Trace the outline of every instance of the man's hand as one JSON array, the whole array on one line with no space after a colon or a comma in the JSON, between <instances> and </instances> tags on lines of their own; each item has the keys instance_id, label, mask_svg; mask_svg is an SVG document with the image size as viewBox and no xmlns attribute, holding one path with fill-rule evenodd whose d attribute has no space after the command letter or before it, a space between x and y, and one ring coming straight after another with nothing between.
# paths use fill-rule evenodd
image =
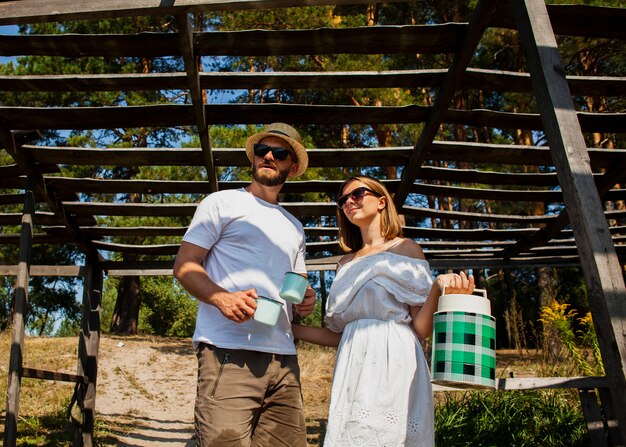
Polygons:
<instances>
[{"instance_id":1,"label":"man's hand","mask_svg":"<svg viewBox=\"0 0 626 447\"><path fill-rule=\"evenodd\" d=\"M303 301L299 304L294 304L295 311L300 315L304 317L308 316L312 313L315 307L316 301L316 293L314 289L309 285L308 285L304 295Z\"/></svg>"},{"instance_id":2,"label":"man's hand","mask_svg":"<svg viewBox=\"0 0 626 447\"><path fill-rule=\"evenodd\" d=\"M246 290L234 292L218 292L212 295L210 299L211 304L217 307L225 317L237 323L241 323L247 321L253 317L256 307L257 294L255 288Z\"/></svg>"}]
</instances>

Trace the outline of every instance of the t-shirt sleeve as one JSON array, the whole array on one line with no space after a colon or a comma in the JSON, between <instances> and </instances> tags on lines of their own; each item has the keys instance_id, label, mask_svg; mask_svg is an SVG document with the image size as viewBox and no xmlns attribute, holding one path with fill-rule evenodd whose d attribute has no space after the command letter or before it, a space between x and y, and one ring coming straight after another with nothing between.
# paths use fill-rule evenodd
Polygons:
<instances>
[{"instance_id":1,"label":"t-shirt sleeve","mask_svg":"<svg viewBox=\"0 0 626 447\"><path fill-rule=\"evenodd\" d=\"M294 272L302 274L306 274L307 272L305 260L306 248L306 239L304 235L302 235L302 241L295 261Z\"/></svg>"},{"instance_id":2,"label":"t-shirt sleeve","mask_svg":"<svg viewBox=\"0 0 626 447\"><path fill-rule=\"evenodd\" d=\"M201 201L196 210L188 229L183 237L183 241L202 247L208 250L214 245L219 238L221 231L221 223L219 210L220 204L215 198L209 196Z\"/></svg>"}]
</instances>

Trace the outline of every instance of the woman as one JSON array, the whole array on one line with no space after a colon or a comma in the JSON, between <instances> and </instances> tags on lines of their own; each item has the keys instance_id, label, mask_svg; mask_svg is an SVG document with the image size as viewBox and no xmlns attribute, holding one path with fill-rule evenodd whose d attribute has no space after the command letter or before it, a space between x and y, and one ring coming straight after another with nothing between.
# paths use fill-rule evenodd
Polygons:
<instances>
[{"instance_id":1,"label":"woman","mask_svg":"<svg viewBox=\"0 0 626 447\"><path fill-rule=\"evenodd\" d=\"M429 370L420 342L432 334L433 319L443 287L450 293L473 293L474 279L463 274L446 274L438 276L433 283L430 270L420 246L411 239L403 238L400 220L390 195L382 183L369 177L359 176L344 181L337 201L340 245L347 254L340 259L336 276L330 291L324 329L294 325L294 337L317 344L338 347L324 447L369 446L434 446L434 410Z\"/></svg>"}]
</instances>

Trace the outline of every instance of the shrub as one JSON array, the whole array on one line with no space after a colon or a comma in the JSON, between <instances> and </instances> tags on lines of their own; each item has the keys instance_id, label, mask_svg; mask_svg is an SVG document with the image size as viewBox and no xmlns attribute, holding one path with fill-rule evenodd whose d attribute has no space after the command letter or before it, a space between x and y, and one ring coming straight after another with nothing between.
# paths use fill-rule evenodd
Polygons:
<instances>
[{"instance_id":1,"label":"shrub","mask_svg":"<svg viewBox=\"0 0 626 447\"><path fill-rule=\"evenodd\" d=\"M532 446L555 447L564 446L573 447L590 445L585 423L578 402L568 390L535 391L469 391L462 393L447 393L445 398L437 403L435 413L436 445L449 447L456 446Z\"/></svg>"}]
</instances>

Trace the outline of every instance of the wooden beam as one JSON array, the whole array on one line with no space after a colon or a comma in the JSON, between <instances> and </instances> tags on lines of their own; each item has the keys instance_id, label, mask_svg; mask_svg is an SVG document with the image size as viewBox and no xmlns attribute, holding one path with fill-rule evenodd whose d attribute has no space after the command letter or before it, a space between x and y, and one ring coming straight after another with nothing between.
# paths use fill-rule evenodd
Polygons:
<instances>
[{"instance_id":1,"label":"wooden beam","mask_svg":"<svg viewBox=\"0 0 626 447\"><path fill-rule=\"evenodd\" d=\"M609 447L605 431L601 412L598 403L597 395L595 390L579 389L578 392L581 404L581 408L584 416L589 436L589 442L591 447Z\"/></svg>"},{"instance_id":2,"label":"wooden beam","mask_svg":"<svg viewBox=\"0 0 626 447\"><path fill-rule=\"evenodd\" d=\"M5 148L23 172L28 175L29 181L37 194L45 199L46 203L50 209L63 223L71 232L75 240L78 247L88 256L97 256L97 254L80 232L79 223L68 216L59 198L53 190L48 190L44 181L43 176L18 148L20 146L15 139L15 134L3 127L0 131L0 139L4 142ZM77 198L76 194L72 194L72 198ZM89 223L96 224L95 219Z\"/></svg>"},{"instance_id":3,"label":"wooden beam","mask_svg":"<svg viewBox=\"0 0 626 447\"><path fill-rule=\"evenodd\" d=\"M424 54L449 53L454 51L467 26L463 22L427 25L387 25L344 28L295 29L287 30L257 30L201 32L188 33L189 42L186 46L194 49L198 56L247 56L336 54L340 53L361 54L417 53ZM149 58L175 56L180 56L185 47L179 46L180 36L170 33L143 32L136 34L89 34L9 35L1 36L0 56L31 56L90 57L144 57Z\"/></svg>"},{"instance_id":4,"label":"wooden beam","mask_svg":"<svg viewBox=\"0 0 626 447\"><path fill-rule=\"evenodd\" d=\"M104 242L98 241L93 241L94 246L101 250L119 253L134 253L142 255L153 255L157 256L176 255L181 244L142 245L136 245Z\"/></svg>"},{"instance_id":5,"label":"wooden beam","mask_svg":"<svg viewBox=\"0 0 626 447\"><path fill-rule=\"evenodd\" d=\"M330 89L353 88L439 88L443 82L448 69L423 69L418 70L361 71L341 72L199 72L200 88L215 90L251 89ZM0 75L0 83L5 91L25 92L30 91L79 91L90 92L96 91L181 90L188 89L187 77L184 73L164 73L41 75ZM474 68L468 68L464 77L460 80L459 88L465 90L496 90L502 92L533 92L529 73L524 73ZM566 76L568 84L573 95L622 96L626 95L626 78L613 76Z\"/></svg>"},{"instance_id":6,"label":"wooden beam","mask_svg":"<svg viewBox=\"0 0 626 447\"><path fill-rule=\"evenodd\" d=\"M534 224L543 224L551 222L555 220L557 216L549 215L533 216L511 215L484 213L438 210L420 207L404 206L399 210L400 214L405 214L425 218L450 220L509 223L516 223L529 225Z\"/></svg>"},{"instance_id":7,"label":"wooden beam","mask_svg":"<svg viewBox=\"0 0 626 447\"><path fill-rule=\"evenodd\" d=\"M469 27L463 39L463 46L454 56L450 69L438 94L434 105L422 131L409 161L402 173L400 186L394 196L394 201L397 208L401 209L407 198L411 187L418 175L426 154L440 127L448 110L451 100L458 87L459 82L468 65L489 20L497 4L497 0L480 0L470 20Z\"/></svg>"},{"instance_id":8,"label":"wooden beam","mask_svg":"<svg viewBox=\"0 0 626 447\"><path fill-rule=\"evenodd\" d=\"M136 148L132 149L116 148L70 148L24 145L19 150L38 163L50 163L84 165L157 166L203 166L202 148ZM426 160L439 161L484 163L489 164L553 166L549 147L464 142L434 141L426 155ZM413 150L412 147L350 148L345 149L329 148L307 149L310 167L353 167L403 165L407 163ZM611 150L592 148L587 148L594 170L609 168L626 160L626 150L622 149ZM216 166L232 166L245 167L250 166L244 148L213 148L212 152ZM479 183L513 184L512 179L516 173L501 173L489 172L488 175L502 181L475 181ZM430 179L435 168L428 166L422 166L426 174L419 178ZM67 179L59 176L45 176L47 183L55 183L57 179ZM487 172L471 171L466 176L486 176ZM82 182L106 182L102 179L73 179ZM536 178L555 176L555 174L533 174ZM526 184L529 174L521 176L521 184ZM558 181L545 182L537 185L557 185ZM464 171L454 170L460 174Z\"/></svg>"},{"instance_id":9,"label":"wooden beam","mask_svg":"<svg viewBox=\"0 0 626 447\"><path fill-rule=\"evenodd\" d=\"M496 389L504 391L522 390L559 389L581 389L590 390L608 387L608 382L605 376L580 376L578 377L538 377L496 379ZM440 385L433 385L433 391L454 391L459 389Z\"/></svg>"},{"instance_id":10,"label":"wooden beam","mask_svg":"<svg viewBox=\"0 0 626 447\"><path fill-rule=\"evenodd\" d=\"M541 229L530 237L520 240L514 245L503 250L502 256L506 258L512 257L532 247L539 246L556 237L570 222L569 216L566 209L562 211L557 219L549 225ZM593 179L599 195L602 200L607 200L606 198L610 192L610 188L623 179L626 174L626 160L614 163L604 174L596 176Z\"/></svg>"},{"instance_id":11,"label":"wooden beam","mask_svg":"<svg viewBox=\"0 0 626 447\"><path fill-rule=\"evenodd\" d=\"M84 274L83 267L74 265L70 266L56 266L30 265L29 274L31 277L38 276L81 276ZM17 276L19 273L19 265L0 265L0 276Z\"/></svg>"},{"instance_id":12,"label":"wooden beam","mask_svg":"<svg viewBox=\"0 0 626 447\"><path fill-rule=\"evenodd\" d=\"M11 343L8 372L8 380L6 396L6 412L3 445L7 447L15 447L17 438L17 423L19 411L19 405L21 386L21 375L24 353L24 342L26 319L28 308L29 278L29 270L32 252L33 216L35 209L34 191L30 189L25 192L25 197L22 222L18 269L15 288L15 304L13 314Z\"/></svg>"},{"instance_id":13,"label":"wooden beam","mask_svg":"<svg viewBox=\"0 0 626 447\"><path fill-rule=\"evenodd\" d=\"M86 377L88 382L83 389L83 415L84 421L77 434L82 441L82 445L88 447L92 446L95 417L97 373L100 336L100 320L103 279L102 271L96 259L88 259L85 267L86 271L83 290L83 308L81 329L79 338L77 375Z\"/></svg>"},{"instance_id":14,"label":"wooden beam","mask_svg":"<svg viewBox=\"0 0 626 447\"><path fill-rule=\"evenodd\" d=\"M513 12L524 48L545 130L548 139L580 254L593 320L597 332L605 369L617 411L622 438L626 439L626 366L626 318L624 311L626 292L622 270L608 228L597 189L594 183L584 139L567 84L564 77L557 44L543 0L518 0L513 2Z\"/></svg>"},{"instance_id":15,"label":"wooden beam","mask_svg":"<svg viewBox=\"0 0 626 447\"><path fill-rule=\"evenodd\" d=\"M34 378L44 380L49 380L66 382L81 383L88 384L88 377L54 371L43 370L39 369L23 367L22 370L22 377L27 378Z\"/></svg>"},{"instance_id":16,"label":"wooden beam","mask_svg":"<svg viewBox=\"0 0 626 447\"><path fill-rule=\"evenodd\" d=\"M437 197L449 197L461 199L489 200L504 201L529 201L549 203L558 202L562 202L562 195L560 191L556 190L532 190L528 189L518 190L512 190L462 187L456 186L425 184L413 184L410 189L411 193Z\"/></svg>"},{"instance_id":17,"label":"wooden beam","mask_svg":"<svg viewBox=\"0 0 626 447\"><path fill-rule=\"evenodd\" d=\"M431 107L414 105L400 106L379 106L311 105L266 103L262 104L211 104L205 106L208 125L263 124L279 121L297 124L383 124L387 123L410 124L424 122L431 114ZM0 120L4 121L7 127L14 130L45 129L88 129L148 127L170 127L195 125L192 105L161 105L105 107L53 107L45 108L0 106ZM532 113L516 113L485 110L451 110L446 111L442 123L484 126L499 129L517 129L542 130L540 115ZM622 132L626 125L626 113L596 113L578 112L577 117L584 132Z\"/></svg>"},{"instance_id":18,"label":"wooden beam","mask_svg":"<svg viewBox=\"0 0 626 447\"><path fill-rule=\"evenodd\" d=\"M626 10L622 8L598 7L579 4L552 4L547 6L548 15L555 34L614 39L626 39L626 30L622 25L626 20ZM517 29L516 23L511 11L510 5L511 1L501 1L500 6L488 26L513 29ZM579 26L581 23L593 24L593 26Z\"/></svg>"},{"instance_id":19,"label":"wooden beam","mask_svg":"<svg viewBox=\"0 0 626 447\"><path fill-rule=\"evenodd\" d=\"M200 57L195 53L191 27L188 15L177 15L176 22L179 28L179 39L187 76L189 88L196 124L196 128L201 146L202 150L202 157L207 174L207 178L212 192L218 191L218 185L217 174L215 169L207 122L206 118L205 97L200 85L199 73Z\"/></svg>"},{"instance_id":20,"label":"wooden beam","mask_svg":"<svg viewBox=\"0 0 626 447\"><path fill-rule=\"evenodd\" d=\"M369 4L364 0L175 0L112 0L102 3L95 3L88 0L30 0L26 3L22 2L0 2L0 25L7 25L29 23L38 23L52 21L89 20L150 15L172 15L201 12L216 11L250 10L310 6L337 5ZM401 0L388 0L389 4Z\"/></svg>"}]
</instances>

